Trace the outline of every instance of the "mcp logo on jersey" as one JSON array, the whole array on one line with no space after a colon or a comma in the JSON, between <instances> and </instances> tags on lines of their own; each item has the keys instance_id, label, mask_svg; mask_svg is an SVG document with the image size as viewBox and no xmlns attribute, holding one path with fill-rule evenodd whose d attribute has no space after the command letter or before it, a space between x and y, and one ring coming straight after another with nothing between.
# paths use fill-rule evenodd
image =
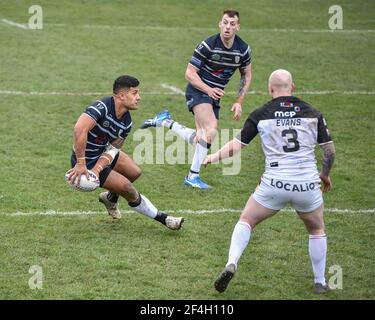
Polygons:
<instances>
[{"instance_id":1,"label":"mcp logo on jersey","mask_svg":"<svg viewBox=\"0 0 375 320\"><path fill-rule=\"evenodd\" d=\"M277 118L293 117L297 114L296 113L295 111L275 111L274 115L276 119Z\"/></svg>"}]
</instances>

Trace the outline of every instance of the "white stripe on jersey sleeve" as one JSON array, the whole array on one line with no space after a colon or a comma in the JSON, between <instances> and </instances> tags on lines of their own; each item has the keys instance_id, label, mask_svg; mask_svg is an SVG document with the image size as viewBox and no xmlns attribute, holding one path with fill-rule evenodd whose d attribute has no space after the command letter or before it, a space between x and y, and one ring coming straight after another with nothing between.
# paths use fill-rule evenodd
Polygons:
<instances>
[{"instance_id":1,"label":"white stripe on jersey sleeve","mask_svg":"<svg viewBox=\"0 0 375 320\"><path fill-rule=\"evenodd\" d=\"M248 46L246 51L242 54L241 53L242 57L245 56L250 49L250 47Z\"/></svg>"},{"instance_id":2,"label":"white stripe on jersey sleeve","mask_svg":"<svg viewBox=\"0 0 375 320\"><path fill-rule=\"evenodd\" d=\"M207 44L205 41L202 41L202 43L211 53L212 51L212 50Z\"/></svg>"},{"instance_id":3,"label":"white stripe on jersey sleeve","mask_svg":"<svg viewBox=\"0 0 375 320\"><path fill-rule=\"evenodd\" d=\"M188 64L198 71L201 70L199 68L195 66L191 63L189 62Z\"/></svg>"},{"instance_id":4,"label":"white stripe on jersey sleeve","mask_svg":"<svg viewBox=\"0 0 375 320\"><path fill-rule=\"evenodd\" d=\"M108 110L106 104L105 104L100 100L96 100L102 105L103 105L106 111L106 116L108 114Z\"/></svg>"},{"instance_id":5,"label":"white stripe on jersey sleeve","mask_svg":"<svg viewBox=\"0 0 375 320\"><path fill-rule=\"evenodd\" d=\"M97 112L101 117L102 115L95 107L91 106L86 109L92 109Z\"/></svg>"},{"instance_id":6,"label":"white stripe on jersey sleeve","mask_svg":"<svg viewBox=\"0 0 375 320\"><path fill-rule=\"evenodd\" d=\"M94 117L89 114L85 113L87 115L92 118L95 122L96 122L98 121L94 118L93 118ZM95 135L95 137L96 137L96 136Z\"/></svg>"},{"instance_id":7,"label":"white stripe on jersey sleeve","mask_svg":"<svg viewBox=\"0 0 375 320\"><path fill-rule=\"evenodd\" d=\"M332 139L331 141L325 142L323 143L319 143L320 146L331 143L333 143Z\"/></svg>"},{"instance_id":8,"label":"white stripe on jersey sleeve","mask_svg":"<svg viewBox=\"0 0 375 320\"><path fill-rule=\"evenodd\" d=\"M197 53L205 59L208 57L205 56L196 49L195 50L196 54Z\"/></svg>"}]
</instances>

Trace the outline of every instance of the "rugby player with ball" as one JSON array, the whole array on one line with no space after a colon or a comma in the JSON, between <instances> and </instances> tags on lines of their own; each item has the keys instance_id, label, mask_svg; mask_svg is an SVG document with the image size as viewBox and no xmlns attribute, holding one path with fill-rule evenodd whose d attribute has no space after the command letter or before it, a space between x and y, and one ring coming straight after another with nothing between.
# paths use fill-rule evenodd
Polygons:
<instances>
[{"instance_id":1,"label":"rugby player with ball","mask_svg":"<svg viewBox=\"0 0 375 320\"><path fill-rule=\"evenodd\" d=\"M125 75L117 78L113 85L113 95L96 101L86 108L77 121L74 128L74 142L71 163L72 167L66 174L66 179L70 186L81 191L92 191L100 187L108 190L99 194L99 201L104 204L109 214L115 219L121 218L118 202L120 196L126 199L130 207L134 210L160 222L170 229L175 230L180 229L184 221L183 217L174 217L158 210L147 197L139 193L132 184L141 174L141 170L129 156L120 150L131 129L132 123L130 111L137 110L140 99L139 88L139 81L131 76Z\"/></svg>"}]
</instances>

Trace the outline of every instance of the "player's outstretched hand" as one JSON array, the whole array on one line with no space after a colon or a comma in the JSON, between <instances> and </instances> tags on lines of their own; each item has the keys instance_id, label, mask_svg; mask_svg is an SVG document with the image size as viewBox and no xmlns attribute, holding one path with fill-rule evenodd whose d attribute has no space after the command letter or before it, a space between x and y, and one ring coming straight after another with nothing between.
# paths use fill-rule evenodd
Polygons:
<instances>
[{"instance_id":1,"label":"player's outstretched hand","mask_svg":"<svg viewBox=\"0 0 375 320\"><path fill-rule=\"evenodd\" d=\"M240 119L242 112L242 107L240 103L234 103L231 109L232 112L234 112L233 119L238 121Z\"/></svg>"},{"instance_id":2,"label":"player's outstretched hand","mask_svg":"<svg viewBox=\"0 0 375 320\"><path fill-rule=\"evenodd\" d=\"M329 192L332 188L332 184L331 180L329 176L325 176L321 174L320 173L320 178L323 183L323 187L322 191L325 192Z\"/></svg>"},{"instance_id":3,"label":"player's outstretched hand","mask_svg":"<svg viewBox=\"0 0 375 320\"><path fill-rule=\"evenodd\" d=\"M211 155L207 155L203 162L203 164L206 168L208 165L208 164L212 163L212 155L210 154Z\"/></svg>"}]
</instances>

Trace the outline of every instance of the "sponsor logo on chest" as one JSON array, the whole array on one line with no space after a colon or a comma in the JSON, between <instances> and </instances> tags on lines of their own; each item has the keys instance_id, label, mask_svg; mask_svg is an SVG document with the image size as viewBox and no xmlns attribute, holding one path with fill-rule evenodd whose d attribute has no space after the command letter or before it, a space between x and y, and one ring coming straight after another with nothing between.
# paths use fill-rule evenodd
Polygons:
<instances>
[{"instance_id":1,"label":"sponsor logo on chest","mask_svg":"<svg viewBox=\"0 0 375 320\"><path fill-rule=\"evenodd\" d=\"M215 53L215 55L214 53L211 57L211 59L216 61L220 61L221 57L220 55Z\"/></svg>"},{"instance_id":2,"label":"sponsor logo on chest","mask_svg":"<svg viewBox=\"0 0 375 320\"><path fill-rule=\"evenodd\" d=\"M296 114L296 112L294 111L275 111L274 116L277 118L282 118L289 117L291 118L295 116Z\"/></svg>"},{"instance_id":3,"label":"sponsor logo on chest","mask_svg":"<svg viewBox=\"0 0 375 320\"><path fill-rule=\"evenodd\" d=\"M110 129L110 130L113 134L117 135L117 133L119 129L120 128L118 128L110 123L109 121L105 120L102 124L104 128ZM120 129L120 132L122 132L122 129Z\"/></svg>"},{"instance_id":4,"label":"sponsor logo on chest","mask_svg":"<svg viewBox=\"0 0 375 320\"><path fill-rule=\"evenodd\" d=\"M234 63L238 64L240 61L240 56L237 55L232 57L220 56L221 55L214 53L216 54L211 55L211 59L214 61L221 61L225 62L226 61L230 63Z\"/></svg>"}]
</instances>

